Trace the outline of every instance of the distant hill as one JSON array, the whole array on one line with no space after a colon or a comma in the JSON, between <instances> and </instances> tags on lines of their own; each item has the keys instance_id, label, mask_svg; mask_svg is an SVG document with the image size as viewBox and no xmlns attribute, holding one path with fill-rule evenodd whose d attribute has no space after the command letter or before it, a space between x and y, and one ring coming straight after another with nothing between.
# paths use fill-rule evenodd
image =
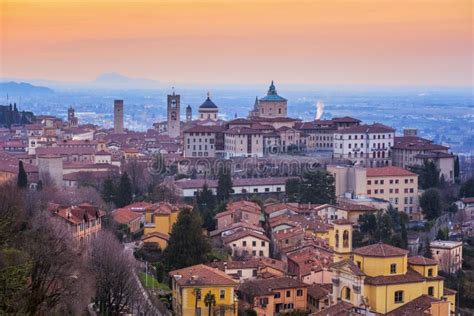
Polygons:
<instances>
[{"instance_id":1,"label":"distant hill","mask_svg":"<svg viewBox=\"0 0 474 316\"><path fill-rule=\"evenodd\" d=\"M98 76L92 83L96 86L102 87L125 88L156 88L159 84L159 82L153 80L141 78L132 78L116 73L113 72L109 73L105 73Z\"/></svg>"},{"instance_id":2,"label":"distant hill","mask_svg":"<svg viewBox=\"0 0 474 316\"><path fill-rule=\"evenodd\" d=\"M51 89L46 87L40 86L36 86L28 83L22 82L17 82L11 81L9 82L0 82L0 92L2 95L7 94L14 96L28 95L37 94L52 94L55 92Z\"/></svg>"}]
</instances>

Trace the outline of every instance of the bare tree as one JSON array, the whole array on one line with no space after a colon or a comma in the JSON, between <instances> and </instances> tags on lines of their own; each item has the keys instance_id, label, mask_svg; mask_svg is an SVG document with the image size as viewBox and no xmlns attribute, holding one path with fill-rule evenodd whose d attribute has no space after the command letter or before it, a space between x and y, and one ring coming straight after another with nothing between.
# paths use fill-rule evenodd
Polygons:
<instances>
[{"instance_id":1,"label":"bare tree","mask_svg":"<svg viewBox=\"0 0 474 316\"><path fill-rule=\"evenodd\" d=\"M137 295L141 295L134 274L135 262L131 255L125 252L122 246L111 232L105 231L98 236L91 248L90 265L96 280L96 297L102 313L109 315L118 315L126 310L134 303L138 301Z\"/></svg>"},{"instance_id":2,"label":"bare tree","mask_svg":"<svg viewBox=\"0 0 474 316\"><path fill-rule=\"evenodd\" d=\"M153 195L153 200L156 201L163 201L171 203L177 203L179 199L178 194L176 188L173 184L169 184L161 183L154 188Z\"/></svg>"},{"instance_id":3,"label":"bare tree","mask_svg":"<svg viewBox=\"0 0 474 316\"><path fill-rule=\"evenodd\" d=\"M78 314L91 299L91 282L88 271L84 270L86 257L83 251L72 237L71 233L66 224L59 219L52 217L48 214L44 213L34 217L31 229L26 233L25 246L31 260L31 270L29 286L25 298L25 309L28 314L35 315L40 315L53 312Z\"/></svg>"}]
</instances>

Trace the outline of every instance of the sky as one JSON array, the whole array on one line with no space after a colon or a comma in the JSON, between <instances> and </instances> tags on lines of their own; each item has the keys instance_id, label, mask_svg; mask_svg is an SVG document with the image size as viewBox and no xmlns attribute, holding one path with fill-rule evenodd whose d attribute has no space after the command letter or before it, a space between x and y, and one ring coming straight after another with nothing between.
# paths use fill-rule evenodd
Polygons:
<instances>
[{"instance_id":1,"label":"sky","mask_svg":"<svg viewBox=\"0 0 474 316\"><path fill-rule=\"evenodd\" d=\"M474 66L473 20L473 0L302 0L199 0L0 0L0 77L70 81L89 81L105 72L116 72L131 77L152 79L164 82L184 83L267 83L272 80L282 83L331 84L416 85L473 86Z\"/></svg>"}]
</instances>

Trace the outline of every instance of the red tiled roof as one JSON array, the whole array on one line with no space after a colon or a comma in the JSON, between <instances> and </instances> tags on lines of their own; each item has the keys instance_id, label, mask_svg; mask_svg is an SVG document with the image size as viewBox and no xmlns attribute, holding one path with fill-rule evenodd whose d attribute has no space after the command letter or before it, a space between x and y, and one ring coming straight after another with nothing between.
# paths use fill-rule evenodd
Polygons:
<instances>
[{"instance_id":1,"label":"red tiled roof","mask_svg":"<svg viewBox=\"0 0 474 316\"><path fill-rule=\"evenodd\" d=\"M386 166L388 167L371 168L367 168L367 177L377 177L396 176L417 176L417 174L407 170L403 168L392 166Z\"/></svg>"},{"instance_id":2,"label":"red tiled roof","mask_svg":"<svg viewBox=\"0 0 474 316\"><path fill-rule=\"evenodd\" d=\"M419 137L415 136L404 136L400 137L395 137L394 142L393 148L396 149L414 150L423 151L427 150L430 151L446 151L450 148L438 144L434 144L433 141Z\"/></svg>"},{"instance_id":3,"label":"red tiled roof","mask_svg":"<svg viewBox=\"0 0 474 316\"><path fill-rule=\"evenodd\" d=\"M151 238L153 237L157 237L164 240L168 242L169 240L169 235L158 232L151 232L151 233L144 235L141 238L142 241L146 242L146 240Z\"/></svg>"},{"instance_id":4,"label":"red tiled roof","mask_svg":"<svg viewBox=\"0 0 474 316\"><path fill-rule=\"evenodd\" d=\"M228 243L247 237L252 237L269 242L270 241L266 235L258 233L254 231L250 230L242 230L244 231L239 231L227 236L223 238L223 242L227 244Z\"/></svg>"},{"instance_id":5,"label":"red tiled roof","mask_svg":"<svg viewBox=\"0 0 474 316\"><path fill-rule=\"evenodd\" d=\"M134 220L139 219L142 215L142 213L138 212L131 211L130 209L126 208L120 208L115 210L111 213L111 214L114 220L119 223L122 224L128 224Z\"/></svg>"},{"instance_id":6,"label":"red tiled roof","mask_svg":"<svg viewBox=\"0 0 474 316\"><path fill-rule=\"evenodd\" d=\"M335 133L339 134L343 134L370 133L394 133L395 131L396 130L388 126L382 124L376 123L377 124L367 125L359 125L336 131Z\"/></svg>"},{"instance_id":7,"label":"red tiled roof","mask_svg":"<svg viewBox=\"0 0 474 316\"><path fill-rule=\"evenodd\" d=\"M425 313L431 306L432 302L437 302L440 300L433 297L426 295L422 295L394 310L387 314L387 316L399 316L408 315L413 316L426 315L430 314Z\"/></svg>"},{"instance_id":8,"label":"red tiled roof","mask_svg":"<svg viewBox=\"0 0 474 316\"><path fill-rule=\"evenodd\" d=\"M308 287L308 285L296 279L291 278L287 277L277 277L279 278L262 279L258 279L245 282L239 286L239 292L244 293L246 297L264 296L273 294L275 292L272 290L295 288L304 288Z\"/></svg>"},{"instance_id":9,"label":"red tiled roof","mask_svg":"<svg viewBox=\"0 0 474 316\"><path fill-rule=\"evenodd\" d=\"M195 286L214 285L225 285L234 286L238 283L230 277L225 273L216 268L214 268L201 264L169 272L169 275L174 278L177 284L181 286L190 286L197 287Z\"/></svg>"},{"instance_id":10,"label":"red tiled roof","mask_svg":"<svg viewBox=\"0 0 474 316\"><path fill-rule=\"evenodd\" d=\"M436 265L438 264L436 260L428 258L421 256L411 256L413 257L408 257L408 263L412 265Z\"/></svg>"},{"instance_id":11,"label":"red tiled roof","mask_svg":"<svg viewBox=\"0 0 474 316\"><path fill-rule=\"evenodd\" d=\"M354 249L353 253L363 256L376 257L390 257L403 256L408 254L408 251L406 250L382 243L374 244Z\"/></svg>"},{"instance_id":12,"label":"red tiled roof","mask_svg":"<svg viewBox=\"0 0 474 316\"><path fill-rule=\"evenodd\" d=\"M424 282L425 278L417 272L409 268L406 274L393 275L387 276L384 275L372 277L373 276L367 276L364 283L371 285L383 285L402 284L407 283ZM439 279L437 278L431 278L434 279Z\"/></svg>"}]
</instances>

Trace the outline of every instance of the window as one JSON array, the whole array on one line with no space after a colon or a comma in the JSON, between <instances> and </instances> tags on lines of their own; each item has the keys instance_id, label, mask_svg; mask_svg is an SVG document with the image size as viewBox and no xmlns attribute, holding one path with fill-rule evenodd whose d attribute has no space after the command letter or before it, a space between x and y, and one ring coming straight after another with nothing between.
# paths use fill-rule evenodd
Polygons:
<instances>
[{"instance_id":1,"label":"window","mask_svg":"<svg viewBox=\"0 0 474 316\"><path fill-rule=\"evenodd\" d=\"M390 267L390 272L391 274L395 274L397 271L397 265L395 264L391 264Z\"/></svg>"},{"instance_id":2,"label":"window","mask_svg":"<svg viewBox=\"0 0 474 316\"><path fill-rule=\"evenodd\" d=\"M291 297L291 291L287 290L289 291L286 291L286 297Z\"/></svg>"},{"instance_id":3,"label":"window","mask_svg":"<svg viewBox=\"0 0 474 316\"><path fill-rule=\"evenodd\" d=\"M433 269L431 268L429 269L428 270L428 276L431 277L433 276Z\"/></svg>"},{"instance_id":4,"label":"window","mask_svg":"<svg viewBox=\"0 0 474 316\"><path fill-rule=\"evenodd\" d=\"M303 296L303 290L302 289L298 289L297 292L297 296Z\"/></svg>"},{"instance_id":5,"label":"window","mask_svg":"<svg viewBox=\"0 0 474 316\"><path fill-rule=\"evenodd\" d=\"M280 298L281 296L280 292L276 292L274 296L274 298Z\"/></svg>"},{"instance_id":6,"label":"window","mask_svg":"<svg viewBox=\"0 0 474 316\"><path fill-rule=\"evenodd\" d=\"M403 291L396 291L394 294L394 299L395 303L403 303L403 293L404 295Z\"/></svg>"},{"instance_id":7,"label":"window","mask_svg":"<svg viewBox=\"0 0 474 316\"><path fill-rule=\"evenodd\" d=\"M247 242L245 241L242 242L243 247L246 247L247 246Z\"/></svg>"},{"instance_id":8,"label":"window","mask_svg":"<svg viewBox=\"0 0 474 316\"><path fill-rule=\"evenodd\" d=\"M369 185L371 185L371 180L368 180L367 183Z\"/></svg>"},{"instance_id":9,"label":"window","mask_svg":"<svg viewBox=\"0 0 474 316\"><path fill-rule=\"evenodd\" d=\"M264 247L265 245L265 241L261 241L261 246Z\"/></svg>"},{"instance_id":10,"label":"window","mask_svg":"<svg viewBox=\"0 0 474 316\"><path fill-rule=\"evenodd\" d=\"M256 254L256 250L253 250L252 253L253 256L256 256L257 252Z\"/></svg>"},{"instance_id":11,"label":"window","mask_svg":"<svg viewBox=\"0 0 474 316\"><path fill-rule=\"evenodd\" d=\"M242 275L242 270L237 270L237 273L240 278Z\"/></svg>"},{"instance_id":12,"label":"window","mask_svg":"<svg viewBox=\"0 0 474 316\"><path fill-rule=\"evenodd\" d=\"M225 299L225 290L221 289L220 292L220 297L221 301L223 299Z\"/></svg>"},{"instance_id":13,"label":"window","mask_svg":"<svg viewBox=\"0 0 474 316\"><path fill-rule=\"evenodd\" d=\"M252 276L256 277L257 275L257 270L255 269L253 270L252 271Z\"/></svg>"},{"instance_id":14,"label":"window","mask_svg":"<svg viewBox=\"0 0 474 316\"><path fill-rule=\"evenodd\" d=\"M262 250L259 251L259 256L264 256L264 254Z\"/></svg>"},{"instance_id":15,"label":"window","mask_svg":"<svg viewBox=\"0 0 474 316\"><path fill-rule=\"evenodd\" d=\"M252 241L252 247L256 247L256 241Z\"/></svg>"},{"instance_id":16,"label":"window","mask_svg":"<svg viewBox=\"0 0 474 316\"><path fill-rule=\"evenodd\" d=\"M346 300L350 300L351 293L350 288L346 287L345 290L345 298Z\"/></svg>"},{"instance_id":17,"label":"window","mask_svg":"<svg viewBox=\"0 0 474 316\"><path fill-rule=\"evenodd\" d=\"M358 268L361 269L361 262L359 261L356 262Z\"/></svg>"},{"instance_id":18,"label":"window","mask_svg":"<svg viewBox=\"0 0 474 316\"><path fill-rule=\"evenodd\" d=\"M367 194L370 195L371 194L371 190L367 190Z\"/></svg>"},{"instance_id":19,"label":"window","mask_svg":"<svg viewBox=\"0 0 474 316\"><path fill-rule=\"evenodd\" d=\"M428 295L430 296L434 296L434 288L435 287L431 286L429 287L428 288Z\"/></svg>"}]
</instances>

